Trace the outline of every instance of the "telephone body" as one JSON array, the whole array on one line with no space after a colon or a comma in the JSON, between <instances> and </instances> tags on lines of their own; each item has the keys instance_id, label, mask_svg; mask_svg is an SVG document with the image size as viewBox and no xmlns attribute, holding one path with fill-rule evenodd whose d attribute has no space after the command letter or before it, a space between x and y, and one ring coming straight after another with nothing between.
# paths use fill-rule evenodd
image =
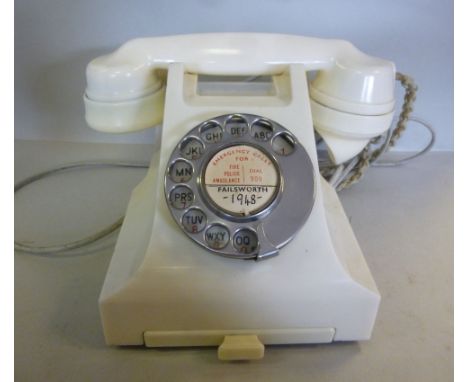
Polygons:
<instances>
[{"instance_id":1,"label":"telephone body","mask_svg":"<svg viewBox=\"0 0 468 382\"><path fill-rule=\"evenodd\" d=\"M286 35L229 33L190 35L138 39L128 42L113 53L93 60L87 67L87 89L84 97L87 123L97 130L116 133L141 130L162 123L161 149L155 153L146 177L133 191L100 297L99 304L106 342L111 345L180 346L218 346L227 335L256 335L263 344L320 343L370 339L380 300L380 295L334 189L320 176L313 125L324 140L334 161L340 164L360 152L371 139L388 130L393 116L395 67L391 62L365 55L347 42ZM269 94L201 95L197 86L200 75L245 76L271 76L272 89ZM306 73L313 70L318 74L308 87Z\"/></svg>"}]
</instances>

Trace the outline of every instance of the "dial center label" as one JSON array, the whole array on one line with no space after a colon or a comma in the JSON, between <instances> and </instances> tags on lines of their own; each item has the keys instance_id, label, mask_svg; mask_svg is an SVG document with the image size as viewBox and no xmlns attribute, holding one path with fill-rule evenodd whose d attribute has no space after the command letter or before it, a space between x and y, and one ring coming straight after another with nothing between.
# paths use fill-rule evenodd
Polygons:
<instances>
[{"instance_id":1,"label":"dial center label","mask_svg":"<svg viewBox=\"0 0 468 382\"><path fill-rule=\"evenodd\" d=\"M271 203L276 195L280 180L278 171L271 158L262 151L250 145L235 145L224 149L215 154L208 163L204 175L204 181L206 192L216 206L234 215L249 216L261 211Z\"/></svg>"}]
</instances>

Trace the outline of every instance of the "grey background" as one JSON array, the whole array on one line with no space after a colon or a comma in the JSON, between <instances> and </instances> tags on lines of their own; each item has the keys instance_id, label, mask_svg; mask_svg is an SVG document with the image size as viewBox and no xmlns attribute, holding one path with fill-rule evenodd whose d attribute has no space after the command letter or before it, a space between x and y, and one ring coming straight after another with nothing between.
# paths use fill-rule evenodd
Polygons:
<instances>
[{"instance_id":1,"label":"grey background","mask_svg":"<svg viewBox=\"0 0 468 382\"><path fill-rule=\"evenodd\" d=\"M130 39L137 37L190 33L240 31L285 33L328 38L341 38L349 40L366 53L392 60L396 63L398 70L413 75L420 88L415 114L432 123L438 134L435 149L453 150L453 1L397 0L388 1L366 0L353 1L337 0L318 1L298 0L228 0L224 1L206 0L140 0L136 1L114 0L16 0L15 6L15 139L96 142L124 142L151 143L154 132L150 130L142 133L119 135L109 135L93 131L85 125L82 96L85 86L85 65L94 57L108 52ZM427 138L427 133L422 128L414 128L404 136L397 148L403 150L415 150L421 147Z\"/></svg>"}]
</instances>

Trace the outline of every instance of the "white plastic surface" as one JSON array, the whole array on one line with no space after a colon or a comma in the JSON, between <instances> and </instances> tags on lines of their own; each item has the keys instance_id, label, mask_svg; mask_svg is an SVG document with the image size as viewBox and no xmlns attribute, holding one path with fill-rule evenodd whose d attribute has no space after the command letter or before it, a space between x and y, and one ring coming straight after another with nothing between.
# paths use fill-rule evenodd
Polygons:
<instances>
[{"instance_id":1,"label":"white plastic surface","mask_svg":"<svg viewBox=\"0 0 468 382\"><path fill-rule=\"evenodd\" d=\"M164 347L175 346L180 347L191 346L195 343L199 346L220 346L226 335L256 335L264 345L277 344L332 343L335 334L335 330L331 328L293 329L276 329L272 330L260 329L238 330L201 330L157 331L146 331L144 334L144 342L146 347Z\"/></svg>"},{"instance_id":2,"label":"white plastic surface","mask_svg":"<svg viewBox=\"0 0 468 382\"><path fill-rule=\"evenodd\" d=\"M327 149L330 159L334 164L338 165L343 163L354 157L362 151L368 143L369 139L362 139L346 137L340 136L328 131L324 131L316 127L316 129L320 134L326 144Z\"/></svg>"},{"instance_id":3,"label":"white plastic surface","mask_svg":"<svg viewBox=\"0 0 468 382\"><path fill-rule=\"evenodd\" d=\"M86 114L85 115L87 123L96 130L111 133L122 133L141 130L158 124L162 122L164 105L165 89L162 88L157 91L149 94L138 99L134 99L116 102L103 102L94 100L85 95L84 100Z\"/></svg>"},{"instance_id":4,"label":"white plastic surface","mask_svg":"<svg viewBox=\"0 0 468 382\"><path fill-rule=\"evenodd\" d=\"M395 71L392 62L365 55L348 42L340 40L327 40L307 37L273 34L233 33L223 34L200 34L136 39L127 43L111 54L96 58L87 66L87 82L86 97L98 104L125 102L143 97L161 88L161 79L156 69L167 69L171 63L183 63L186 71L201 74L245 75L264 74L278 74L287 69L289 63L303 63L305 70L320 70L311 87L312 97L322 104L343 111L368 115L385 114L394 109L394 83ZM94 127L95 123L92 118L88 118L90 125ZM157 122L153 121L145 127L152 126ZM128 130L136 130L129 125Z\"/></svg>"},{"instance_id":5,"label":"white plastic surface","mask_svg":"<svg viewBox=\"0 0 468 382\"><path fill-rule=\"evenodd\" d=\"M261 343L256 335L247 335L230 335L225 337L223 342L218 349L218 359L226 361L255 360L263 359L265 346Z\"/></svg>"},{"instance_id":6,"label":"white plastic surface","mask_svg":"<svg viewBox=\"0 0 468 382\"><path fill-rule=\"evenodd\" d=\"M278 97L200 97L189 92L185 86L194 82L195 75L184 73L184 65L172 64L169 68L161 151L156 155L146 178L134 191L100 297L101 316L107 343L115 345L143 345L145 333L174 333L187 332L187 345L206 345L207 338L188 335L192 333L245 334L266 331L277 340L272 343L323 342L323 333L334 333L333 340L362 340L370 337L380 300L380 296L334 190L325 183L318 181L315 205L309 219L293 240L281 250L279 256L263 262L241 261L217 256L196 245L184 234L173 220L166 205L162 183L167 160L173 148L186 131L202 121L214 116L236 112L259 114L276 121L291 130L309 153L318 174L315 144L304 65L296 64L275 79L278 89ZM177 341L169 342L166 346L175 346Z\"/></svg>"},{"instance_id":7,"label":"white plastic surface","mask_svg":"<svg viewBox=\"0 0 468 382\"><path fill-rule=\"evenodd\" d=\"M327 145L331 157L337 165L352 158L360 152L372 138L381 135L390 128L394 114L393 110L389 113L377 115L360 115L341 111L322 105L311 98L310 103L312 111L314 123L314 127L319 133Z\"/></svg>"}]
</instances>

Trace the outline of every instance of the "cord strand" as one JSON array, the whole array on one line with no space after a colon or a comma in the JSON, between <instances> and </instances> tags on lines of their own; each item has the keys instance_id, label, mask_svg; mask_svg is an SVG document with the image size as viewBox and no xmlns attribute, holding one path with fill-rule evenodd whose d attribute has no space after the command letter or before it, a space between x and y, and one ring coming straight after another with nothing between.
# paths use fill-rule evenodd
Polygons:
<instances>
[{"instance_id":1,"label":"cord strand","mask_svg":"<svg viewBox=\"0 0 468 382\"><path fill-rule=\"evenodd\" d=\"M18 241L14 240L14 248L16 251L25 252L33 254L61 254L93 243L107 236L118 229L123 224L124 216L122 216L111 224L103 229L91 235L78 240L62 244L45 246L37 245L31 245L25 242ZM16 193L28 185L37 181L55 174L73 170L79 170L91 168L113 167L124 168L148 168L148 164L141 162L99 161L101 162L82 162L65 165L35 174L15 184L14 192Z\"/></svg>"}]
</instances>

